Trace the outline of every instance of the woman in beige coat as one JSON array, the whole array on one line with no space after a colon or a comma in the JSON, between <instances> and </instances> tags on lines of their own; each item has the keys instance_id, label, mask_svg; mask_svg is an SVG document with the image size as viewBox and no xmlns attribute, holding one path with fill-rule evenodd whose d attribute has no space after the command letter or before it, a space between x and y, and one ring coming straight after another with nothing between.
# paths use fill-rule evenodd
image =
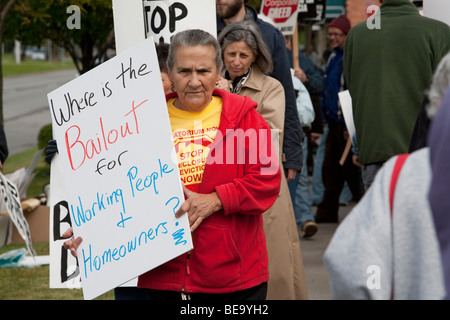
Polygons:
<instances>
[{"instance_id":1,"label":"woman in beige coat","mask_svg":"<svg viewBox=\"0 0 450 320\"><path fill-rule=\"evenodd\" d=\"M284 127L285 103L284 89L279 81L264 74L272 70L272 63L270 55L256 24L251 21L243 21L228 25L220 34L218 39L222 49L222 55L226 69L223 73L223 79L218 83L218 87L240 95L246 95L259 104L257 110L267 122L272 130L273 139L278 139L278 151L279 159L282 160L282 147ZM268 285L267 300L307 299L307 294L299 238L292 204L286 179L283 174L280 193L274 205L263 215L269 259L269 269L270 279Z\"/></svg>"}]
</instances>

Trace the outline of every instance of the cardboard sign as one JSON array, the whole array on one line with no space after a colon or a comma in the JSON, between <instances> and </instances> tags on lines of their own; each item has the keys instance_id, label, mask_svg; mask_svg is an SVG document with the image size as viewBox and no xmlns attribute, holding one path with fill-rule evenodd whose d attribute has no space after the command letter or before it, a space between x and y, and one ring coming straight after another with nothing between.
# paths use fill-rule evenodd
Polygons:
<instances>
[{"instance_id":1,"label":"cardboard sign","mask_svg":"<svg viewBox=\"0 0 450 320\"><path fill-rule=\"evenodd\" d=\"M74 80L48 94L48 98L53 127L53 135L57 142L61 165L59 171L64 188L65 198L75 236L84 238L77 252L84 298L91 299L124 283L192 249L192 242L187 214L176 220L174 213L184 200L171 130L153 38L149 38Z\"/></svg>"},{"instance_id":2,"label":"cardboard sign","mask_svg":"<svg viewBox=\"0 0 450 320\"><path fill-rule=\"evenodd\" d=\"M326 0L299 0L298 21L301 23L306 21L309 22L315 21L316 22L322 22L325 18L325 10Z\"/></svg>"},{"instance_id":3,"label":"cardboard sign","mask_svg":"<svg viewBox=\"0 0 450 320\"><path fill-rule=\"evenodd\" d=\"M277 28L285 35L291 35L294 33L298 14L299 0L264 0L261 6L261 14L267 17L272 20Z\"/></svg>"},{"instance_id":4,"label":"cardboard sign","mask_svg":"<svg viewBox=\"0 0 450 320\"><path fill-rule=\"evenodd\" d=\"M157 43L170 43L170 38L177 32L189 29L200 29L208 32L214 36L217 34L216 17L215 1L208 0L182 1L167 0L165 1L144 1L144 14L146 33L147 37L153 37Z\"/></svg>"}]
</instances>

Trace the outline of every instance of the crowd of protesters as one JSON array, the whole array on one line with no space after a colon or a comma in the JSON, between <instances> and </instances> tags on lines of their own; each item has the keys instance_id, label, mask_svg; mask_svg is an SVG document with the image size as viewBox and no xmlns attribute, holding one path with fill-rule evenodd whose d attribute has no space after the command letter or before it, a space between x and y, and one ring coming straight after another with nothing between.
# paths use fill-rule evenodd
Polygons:
<instances>
[{"instance_id":1,"label":"crowd of protesters","mask_svg":"<svg viewBox=\"0 0 450 320\"><path fill-rule=\"evenodd\" d=\"M450 233L446 192L450 174L450 162L446 139L450 128L450 121L445 121L450 113L450 27L445 23L422 16L415 5L408 0L380 0L380 28L368 28L365 22L352 26L345 14L334 19L326 26L329 51L322 66L315 65L306 55L299 53L299 67L294 68L291 40L269 23L262 20L244 0L216 0L218 33L214 36L199 30L182 31L173 37L170 46L160 46L161 73L173 132L189 127L196 121L224 133L210 147L226 146L226 129L267 129L269 133L264 138L273 143L277 151L268 159L279 163L278 169L265 176L259 172L266 162L261 161L255 164L207 164L202 173L204 179L197 184L184 186L186 200L177 214L188 214L194 236L194 249L139 277L138 285L149 299L307 299L299 237L308 238L320 232L320 223L340 223L324 255L334 299L443 299L450 290L450 261L447 246ZM347 89L351 95L355 134L349 135L338 94ZM371 290L367 282L367 267L380 267L389 276L383 277L382 290ZM343 221L338 220L339 205L351 201L357 204ZM76 249L82 240L70 238L65 244L76 256ZM124 298L117 290L116 299ZM397 181L391 177L398 172ZM72 237L69 229L65 236ZM399 162L404 161L402 171Z\"/></svg>"}]
</instances>

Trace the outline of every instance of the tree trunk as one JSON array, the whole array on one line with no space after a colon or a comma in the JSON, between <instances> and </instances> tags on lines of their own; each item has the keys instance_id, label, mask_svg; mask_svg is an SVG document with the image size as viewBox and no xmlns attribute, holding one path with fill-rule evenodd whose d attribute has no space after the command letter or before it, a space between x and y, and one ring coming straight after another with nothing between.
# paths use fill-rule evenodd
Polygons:
<instances>
[{"instance_id":1,"label":"tree trunk","mask_svg":"<svg viewBox=\"0 0 450 320\"><path fill-rule=\"evenodd\" d=\"M0 47L0 122L3 127L4 122L3 109L3 65L2 61L3 57L3 49L4 48ZM1 25L0 34L0 46L3 46L3 29Z\"/></svg>"},{"instance_id":2,"label":"tree trunk","mask_svg":"<svg viewBox=\"0 0 450 320\"><path fill-rule=\"evenodd\" d=\"M0 46L3 46L3 34L4 22L7 14L16 1L17 0L9 0L7 4L3 7L3 0L0 0L0 9L2 10L0 14ZM0 47L0 122L3 126L4 119L3 112L3 67L2 63L3 53L2 47Z\"/></svg>"}]
</instances>

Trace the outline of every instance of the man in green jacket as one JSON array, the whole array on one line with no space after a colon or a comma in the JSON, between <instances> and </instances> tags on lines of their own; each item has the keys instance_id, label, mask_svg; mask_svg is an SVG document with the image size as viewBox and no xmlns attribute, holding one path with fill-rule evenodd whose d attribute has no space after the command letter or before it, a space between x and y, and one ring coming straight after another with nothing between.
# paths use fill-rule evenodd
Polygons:
<instances>
[{"instance_id":1,"label":"man in green jacket","mask_svg":"<svg viewBox=\"0 0 450 320\"><path fill-rule=\"evenodd\" d=\"M395 155L408 152L410 140L423 98L435 68L443 57L450 49L450 27L442 22L421 16L414 4L407 0L384 0L378 12L369 21L360 23L352 28L347 37L344 52L344 70L348 88L352 97L354 121L356 129L357 145L359 149L359 162L363 165L362 176L364 184L368 187L372 181L377 171L386 160ZM370 24L377 19L376 24Z\"/></svg>"}]
</instances>

